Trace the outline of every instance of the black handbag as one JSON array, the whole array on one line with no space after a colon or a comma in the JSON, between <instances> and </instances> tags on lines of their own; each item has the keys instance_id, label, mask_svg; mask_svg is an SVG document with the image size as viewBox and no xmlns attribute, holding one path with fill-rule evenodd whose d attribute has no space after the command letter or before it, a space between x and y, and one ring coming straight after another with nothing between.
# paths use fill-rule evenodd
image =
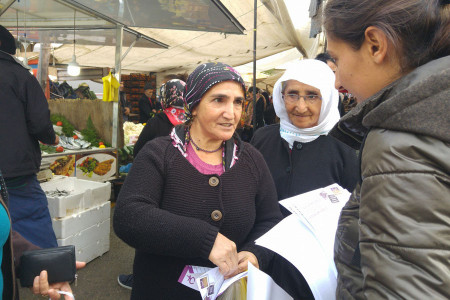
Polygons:
<instances>
[{"instance_id":1,"label":"black handbag","mask_svg":"<svg viewBox=\"0 0 450 300\"><path fill-rule=\"evenodd\" d=\"M20 277L20 282L22 287L29 287L33 286L34 278L39 275L42 270L46 270L48 274L48 283L65 282L70 282L76 279L76 269L75 246L70 245L60 247L28 251L24 251L21 258L19 275Z\"/></svg>"}]
</instances>

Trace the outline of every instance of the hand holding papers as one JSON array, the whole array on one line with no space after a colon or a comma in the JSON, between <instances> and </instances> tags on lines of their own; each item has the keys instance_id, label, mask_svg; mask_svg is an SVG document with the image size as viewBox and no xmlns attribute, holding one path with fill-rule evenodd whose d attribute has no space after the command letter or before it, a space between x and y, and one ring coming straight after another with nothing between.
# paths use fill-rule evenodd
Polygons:
<instances>
[{"instance_id":1,"label":"hand holding papers","mask_svg":"<svg viewBox=\"0 0 450 300\"><path fill-rule=\"evenodd\" d=\"M341 209L348 200L350 193L336 184L319 189L284 200L279 202L294 214L285 219L256 241L256 244L263 246L281 255L294 265L304 276L317 300L324 299L334 299L337 279L337 273L333 259L334 238Z\"/></svg>"},{"instance_id":2,"label":"hand holding papers","mask_svg":"<svg viewBox=\"0 0 450 300\"><path fill-rule=\"evenodd\" d=\"M266 274L249 263L248 266L248 271L239 274L231 278L225 280L218 267L214 268L208 268L192 266L186 266L179 279L179 282L200 292L203 300L214 300L225 292L234 282L247 277L247 288L242 290L239 299L256 300L270 300L274 299L281 300L292 300L292 298L282 289ZM198 274L197 272L207 270L206 272ZM196 282L195 286L191 285L194 280Z\"/></svg>"}]
</instances>

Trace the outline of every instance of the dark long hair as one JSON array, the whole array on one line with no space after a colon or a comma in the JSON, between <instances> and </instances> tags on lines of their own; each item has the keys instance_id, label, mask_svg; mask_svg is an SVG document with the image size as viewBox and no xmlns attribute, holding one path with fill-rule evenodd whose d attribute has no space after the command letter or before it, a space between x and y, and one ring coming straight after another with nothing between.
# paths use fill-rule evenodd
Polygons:
<instances>
[{"instance_id":1,"label":"dark long hair","mask_svg":"<svg viewBox=\"0 0 450 300\"><path fill-rule=\"evenodd\" d=\"M403 71L411 70L430 61L450 54L450 8L447 1L440 0L329 0L324 11L324 26L327 36L346 42L356 50L360 49L365 37L365 30L370 26L378 27L386 34Z\"/></svg>"}]
</instances>

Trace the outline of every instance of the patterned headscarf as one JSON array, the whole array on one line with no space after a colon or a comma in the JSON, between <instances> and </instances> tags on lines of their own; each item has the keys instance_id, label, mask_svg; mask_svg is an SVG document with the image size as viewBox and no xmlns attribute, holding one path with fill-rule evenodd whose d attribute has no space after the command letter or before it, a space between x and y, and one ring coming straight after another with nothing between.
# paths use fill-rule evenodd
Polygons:
<instances>
[{"instance_id":1,"label":"patterned headscarf","mask_svg":"<svg viewBox=\"0 0 450 300\"><path fill-rule=\"evenodd\" d=\"M173 79L168 81L160 87L161 102L164 112L167 116L170 122L175 126L179 124L184 123L186 119L184 107L184 101L183 96L185 88L185 82L177 79Z\"/></svg>"},{"instance_id":2,"label":"patterned headscarf","mask_svg":"<svg viewBox=\"0 0 450 300\"><path fill-rule=\"evenodd\" d=\"M166 82L161 88L161 104L164 109L170 107L184 108L184 103L183 96L185 88L186 83L184 81L177 79L173 79Z\"/></svg>"},{"instance_id":3,"label":"patterned headscarf","mask_svg":"<svg viewBox=\"0 0 450 300\"><path fill-rule=\"evenodd\" d=\"M240 74L234 68L222 63L219 62L215 63L207 63L199 65L189 76L186 83L185 102L186 114L188 119L192 118L192 109L198 104L205 93L216 84L225 81L234 81L242 85L242 88L245 96L245 84Z\"/></svg>"}]
</instances>

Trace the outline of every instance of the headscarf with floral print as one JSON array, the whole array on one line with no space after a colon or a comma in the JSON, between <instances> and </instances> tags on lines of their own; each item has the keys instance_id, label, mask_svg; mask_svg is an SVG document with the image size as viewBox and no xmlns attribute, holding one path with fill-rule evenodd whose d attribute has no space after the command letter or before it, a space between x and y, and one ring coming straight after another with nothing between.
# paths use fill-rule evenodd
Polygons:
<instances>
[{"instance_id":1,"label":"headscarf with floral print","mask_svg":"<svg viewBox=\"0 0 450 300\"><path fill-rule=\"evenodd\" d=\"M164 112L167 116L172 124L175 126L182 123L186 120L184 106L183 93L184 95L185 85L186 85L184 81L178 79L174 79L166 82L160 89L161 93L161 104L164 110Z\"/></svg>"}]
</instances>

